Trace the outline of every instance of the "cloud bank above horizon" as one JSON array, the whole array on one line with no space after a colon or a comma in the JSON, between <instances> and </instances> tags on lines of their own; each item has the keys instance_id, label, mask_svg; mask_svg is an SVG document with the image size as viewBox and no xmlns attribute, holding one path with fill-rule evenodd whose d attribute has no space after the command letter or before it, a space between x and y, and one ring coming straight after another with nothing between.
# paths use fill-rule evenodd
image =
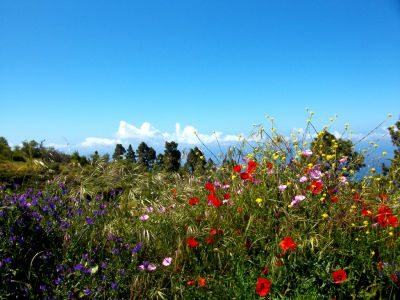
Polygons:
<instances>
[{"instance_id":1,"label":"cloud bank above horizon","mask_svg":"<svg viewBox=\"0 0 400 300\"><path fill-rule=\"evenodd\" d=\"M162 131L156 128L149 122L143 122L141 126L138 127L123 120L120 120L118 129L113 138L95 137L88 137L79 145L82 147L111 146L120 143L125 143L129 141L142 142L140 141L151 142L156 144L160 144L166 141L175 141L175 142L187 145L211 144L216 143L227 144L237 142L239 141L239 135L225 134L219 131L216 131L209 134L201 133L192 125L187 125L182 128L179 122L175 124L175 131L171 132Z\"/></svg>"}]
</instances>

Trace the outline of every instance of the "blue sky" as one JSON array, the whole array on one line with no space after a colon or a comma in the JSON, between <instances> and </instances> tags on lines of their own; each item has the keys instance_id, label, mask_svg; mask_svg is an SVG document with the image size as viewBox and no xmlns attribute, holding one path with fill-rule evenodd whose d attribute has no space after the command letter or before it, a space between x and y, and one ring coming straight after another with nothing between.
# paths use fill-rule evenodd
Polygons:
<instances>
[{"instance_id":1,"label":"blue sky","mask_svg":"<svg viewBox=\"0 0 400 300\"><path fill-rule=\"evenodd\" d=\"M216 1L212 0L168 1L40 1L1 0L0 8L0 135L5 137L14 145L26 139L46 140L47 144L64 145L85 151L119 142L136 144L139 140L156 143L163 139L174 139L183 144L193 142L192 129L200 133L205 141L213 142L210 136L215 131L220 132L219 139L229 142L238 134L251 132L252 124L267 123L266 114L273 116L280 131L289 132L294 128L305 127L307 117L305 107L315 111L315 124L319 129L337 113L339 129L348 121L356 134L366 133L382 121L391 112L394 116L392 124L400 113L400 6L397 0L376 1L369 0L305 1Z\"/></svg>"}]
</instances>

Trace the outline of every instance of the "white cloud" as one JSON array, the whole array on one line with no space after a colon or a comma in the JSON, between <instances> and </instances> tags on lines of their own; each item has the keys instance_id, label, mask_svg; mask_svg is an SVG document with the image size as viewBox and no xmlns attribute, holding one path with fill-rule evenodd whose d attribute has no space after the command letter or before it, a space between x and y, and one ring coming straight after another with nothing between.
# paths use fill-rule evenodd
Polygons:
<instances>
[{"instance_id":1,"label":"white cloud","mask_svg":"<svg viewBox=\"0 0 400 300\"><path fill-rule=\"evenodd\" d=\"M109 146L114 145L120 142L120 140L116 139L101 138L93 137L87 137L84 142L81 143L81 146L85 147L104 146Z\"/></svg>"},{"instance_id":2,"label":"white cloud","mask_svg":"<svg viewBox=\"0 0 400 300\"><path fill-rule=\"evenodd\" d=\"M210 144L218 142L223 143L230 143L238 141L238 136L232 135L225 135L221 132L215 132L210 134L200 133L198 131L193 125L189 125L181 127L180 123L175 123L175 131L171 132L163 132L152 125L148 122L144 122L139 128L122 120L119 125L119 127L115 135L119 139L124 140L131 139L135 139L147 141L151 140L153 142L157 143L163 141L175 141L179 143L193 145L202 143L206 144Z\"/></svg>"},{"instance_id":3,"label":"white cloud","mask_svg":"<svg viewBox=\"0 0 400 300\"><path fill-rule=\"evenodd\" d=\"M135 138L151 138L159 136L161 134L159 130L155 129L150 123L146 122L145 122L138 128L122 120L120 122L118 130L116 134L117 137L122 139Z\"/></svg>"}]
</instances>

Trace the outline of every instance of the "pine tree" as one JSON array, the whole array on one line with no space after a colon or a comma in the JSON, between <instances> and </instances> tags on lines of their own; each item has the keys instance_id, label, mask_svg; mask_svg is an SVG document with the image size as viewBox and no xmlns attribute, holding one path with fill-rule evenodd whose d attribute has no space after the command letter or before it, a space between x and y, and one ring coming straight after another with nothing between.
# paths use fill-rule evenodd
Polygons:
<instances>
[{"instance_id":1,"label":"pine tree","mask_svg":"<svg viewBox=\"0 0 400 300\"><path fill-rule=\"evenodd\" d=\"M203 152L197 147L193 148L195 149L190 149L189 153L188 154L186 162L184 168L191 174L203 174L205 170L206 162Z\"/></svg>"},{"instance_id":2,"label":"pine tree","mask_svg":"<svg viewBox=\"0 0 400 300\"><path fill-rule=\"evenodd\" d=\"M151 169L156 159L156 154L155 150L151 147L148 146L145 142L141 142L138 147L137 151L137 161L147 169Z\"/></svg>"},{"instance_id":3,"label":"pine tree","mask_svg":"<svg viewBox=\"0 0 400 300\"><path fill-rule=\"evenodd\" d=\"M136 163L136 156L134 151L131 145L132 144L129 144L126 154L126 159L127 161L132 163Z\"/></svg>"},{"instance_id":4,"label":"pine tree","mask_svg":"<svg viewBox=\"0 0 400 300\"><path fill-rule=\"evenodd\" d=\"M164 169L168 172L175 172L179 170L181 161L181 152L177 149L178 145L176 142L172 141L173 142L166 142L165 144L165 148L163 160Z\"/></svg>"},{"instance_id":5,"label":"pine tree","mask_svg":"<svg viewBox=\"0 0 400 300\"><path fill-rule=\"evenodd\" d=\"M124 148L122 144L116 144L116 145L113 156L113 160L119 160L123 159L123 155L126 153L126 149Z\"/></svg>"}]
</instances>

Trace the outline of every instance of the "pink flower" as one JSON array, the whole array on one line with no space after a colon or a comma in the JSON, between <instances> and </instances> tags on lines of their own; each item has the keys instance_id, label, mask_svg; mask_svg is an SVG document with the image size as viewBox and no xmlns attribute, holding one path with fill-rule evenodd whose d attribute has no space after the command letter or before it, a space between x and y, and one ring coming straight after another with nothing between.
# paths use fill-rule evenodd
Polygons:
<instances>
[{"instance_id":1,"label":"pink flower","mask_svg":"<svg viewBox=\"0 0 400 300\"><path fill-rule=\"evenodd\" d=\"M143 264L138 266L138 270L141 272L143 272L147 269L146 268Z\"/></svg>"},{"instance_id":2,"label":"pink flower","mask_svg":"<svg viewBox=\"0 0 400 300\"><path fill-rule=\"evenodd\" d=\"M167 266L169 266L171 264L172 260L172 258L171 257L168 257L164 258L164 259L162 263L162 265Z\"/></svg>"},{"instance_id":3,"label":"pink flower","mask_svg":"<svg viewBox=\"0 0 400 300\"><path fill-rule=\"evenodd\" d=\"M301 195L296 195L294 199L292 200L291 205L293 207L298 207L298 204L305 199L305 196Z\"/></svg>"},{"instance_id":4,"label":"pink flower","mask_svg":"<svg viewBox=\"0 0 400 300\"><path fill-rule=\"evenodd\" d=\"M338 161L341 163L345 163L347 160L347 158L345 157L343 158L342 158Z\"/></svg>"},{"instance_id":5,"label":"pink flower","mask_svg":"<svg viewBox=\"0 0 400 300\"><path fill-rule=\"evenodd\" d=\"M150 263L147 268L147 270L151 272L156 270L156 268L155 264L151 263Z\"/></svg>"},{"instance_id":6,"label":"pink flower","mask_svg":"<svg viewBox=\"0 0 400 300\"><path fill-rule=\"evenodd\" d=\"M299 180L301 183L305 182L309 179L305 176L302 176Z\"/></svg>"},{"instance_id":7,"label":"pink flower","mask_svg":"<svg viewBox=\"0 0 400 300\"><path fill-rule=\"evenodd\" d=\"M312 170L310 173L311 178L314 179L319 179L322 175L322 173L318 170Z\"/></svg>"},{"instance_id":8,"label":"pink flower","mask_svg":"<svg viewBox=\"0 0 400 300\"><path fill-rule=\"evenodd\" d=\"M279 191L284 191L287 187L287 185L279 185L278 188Z\"/></svg>"},{"instance_id":9,"label":"pink flower","mask_svg":"<svg viewBox=\"0 0 400 300\"><path fill-rule=\"evenodd\" d=\"M314 153L309 149L305 149L307 150L303 150L302 153L304 156L309 157Z\"/></svg>"},{"instance_id":10,"label":"pink flower","mask_svg":"<svg viewBox=\"0 0 400 300\"><path fill-rule=\"evenodd\" d=\"M146 221L145 220L149 219L149 216L147 215L143 215L138 218L142 221Z\"/></svg>"}]
</instances>

